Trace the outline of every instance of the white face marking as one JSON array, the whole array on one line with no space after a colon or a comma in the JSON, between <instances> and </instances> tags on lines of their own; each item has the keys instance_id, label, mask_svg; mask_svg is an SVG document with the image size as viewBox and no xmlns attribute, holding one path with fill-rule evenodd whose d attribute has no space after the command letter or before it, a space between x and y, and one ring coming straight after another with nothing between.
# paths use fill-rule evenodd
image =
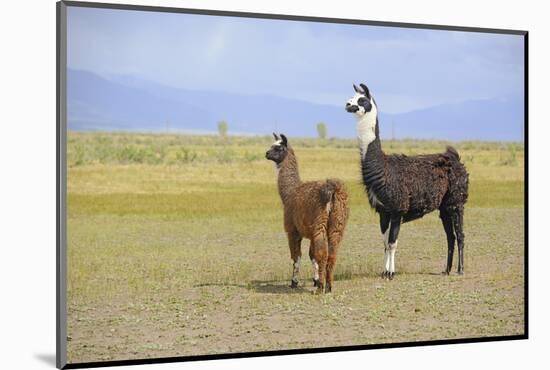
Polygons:
<instances>
[{"instance_id":1,"label":"white face marking","mask_svg":"<svg viewBox=\"0 0 550 370\"><path fill-rule=\"evenodd\" d=\"M315 280L319 280L319 267L317 262L313 259L310 261L312 262L313 276Z\"/></svg>"},{"instance_id":2,"label":"white face marking","mask_svg":"<svg viewBox=\"0 0 550 370\"><path fill-rule=\"evenodd\" d=\"M274 162L275 170L277 178L278 177L280 169L278 164ZM276 140L272 145L273 146L281 146L282 144L282 139L278 139L280 140Z\"/></svg>"},{"instance_id":3,"label":"white face marking","mask_svg":"<svg viewBox=\"0 0 550 370\"><path fill-rule=\"evenodd\" d=\"M356 112L354 113L358 116L361 116L365 114L365 110L364 107L358 104L358 101L361 97L365 97L365 95L360 93L356 92L354 96L347 101L347 104L354 105L358 106L359 110Z\"/></svg>"},{"instance_id":4,"label":"white face marking","mask_svg":"<svg viewBox=\"0 0 550 370\"><path fill-rule=\"evenodd\" d=\"M365 156L368 145L376 138L375 130L377 114L377 107L371 96L370 102L372 106L371 112L366 112L363 106L356 104L361 97L365 98L364 94L356 93L347 103L358 106L359 110L355 113L358 119L356 129L362 157Z\"/></svg>"}]
</instances>

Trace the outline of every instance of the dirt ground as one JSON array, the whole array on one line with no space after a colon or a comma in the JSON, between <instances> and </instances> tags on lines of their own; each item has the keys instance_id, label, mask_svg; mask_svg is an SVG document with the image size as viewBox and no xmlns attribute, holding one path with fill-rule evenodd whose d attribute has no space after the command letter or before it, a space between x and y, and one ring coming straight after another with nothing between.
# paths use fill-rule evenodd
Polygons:
<instances>
[{"instance_id":1,"label":"dirt ground","mask_svg":"<svg viewBox=\"0 0 550 370\"><path fill-rule=\"evenodd\" d=\"M69 163L68 188L68 363L342 346L524 334L524 252L523 153L520 147L486 143L462 143L457 146L470 173L470 198L465 211L465 275L442 276L446 258L446 237L436 212L401 227L396 258L397 277L392 281L382 280L383 246L376 215L370 208L359 179L357 150L355 141L323 144L303 140L296 148L303 180L340 177L350 193L351 213L345 237L338 256L333 293L313 296L312 271L307 256L307 240L302 243L303 255L299 289L289 288L292 269L272 164L250 153L265 153L265 143L246 138L242 143L180 136L81 134L69 137L69 160L77 153L92 155ZM166 155L185 147L198 155L180 163L118 163L120 157L107 155L132 145L148 147L158 145ZM445 147L440 142L393 142L386 146L399 153L430 153Z\"/></svg>"},{"instance_id":2,"label":"dirt ground","mask_svg":"<svg viewBox=\"0 0 550 370\"><path fill-rule=\"evenodd\" d=\"M524 284L521 209L477 210L506 220L501 232L492 233L490 229L481 227L474 233L470 224L466 256L466 275L441 276L445 255L445 240L439 225L433 221L415 228L405 224L397 259L398 275L394 281L385 281L378 276L382 263L382 248L352 248L353 239L361 239L359 226L354 227L347 237L346 253L353 256L340 259L340 266L352 258L365 261L364 268L358 267L350 272L340 268L337 272L334 292L323 296L314 296L308 265L303 266L301 286L296 290L289 287L289 277L275 280L247 279L225 282L214 279L190 284L173 282L159 287L145 297L125 293L94 303L82 304L75 302L69 307L69 358L71 362L193 355L331 346L402 342L522 334L524 326L523 315ZM279 238L281 255L286 252L285 241ZM261 277L263 268L259 260L256 275ZM377 225L369 225L366 232L372 235ZM423 245L438 245L433 252ZM289 260L280 262L287 266L290 275ZM229 261L238 256L228 255ZM183 266L180 274L187 274Z\"/></svg>"}]
</instances>

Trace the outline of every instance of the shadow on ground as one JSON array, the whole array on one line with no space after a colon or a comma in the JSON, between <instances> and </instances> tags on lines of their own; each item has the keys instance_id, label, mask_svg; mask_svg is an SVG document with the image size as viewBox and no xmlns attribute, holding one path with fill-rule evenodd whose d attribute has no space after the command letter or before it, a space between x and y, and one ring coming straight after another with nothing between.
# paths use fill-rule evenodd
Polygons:
<instances>
[{"instance_id":1,"label":"shadow on ground","mask_svg":"<svg viewBox=\"0 0 550 370\"><path fill-rule=\"evenodd\" d=\"M245 284L223 283L205 283L194 285L193 288L207 287L211 286L218 287L236 287L246 289L263 294L297 294L310 293L313 289L313 283L311 282L310 286L301 281L299 286L295 288L291 288L288 282L279 280L269 280L265 281L261 280L253 280Z\"/></svg>"},{"instance_id":2,"label":"shadow on ground","mask_svg":"<svg viewBox=\"0 0 550 370\"><path fill-rule=\"evenodd\" d=\"M270 294L299 294L310 293L313 289L313 283L311 283L311 287L306 285L302 282L295 288L291 288L287 282L275 281L268 281L252 280L247 288L257 293Z\"/></svg>"},{"instance_id":3,"label":"shadow on ground","mask_svg":"<svg viewBox=\"0 0 550 370\"><path fill-rule=\"evenodd\" d=\"M313 282L309 280L300 281L299 286L295 288L291 288L287 280L252 280L241 284L233 283L226 283L220 282L195 284L193 288L208 287L233 287L245 289L253 291L257 293L266 294L299 294L310 293L314 291ZM335 274L334 281L359 280L367 278L378 279L382 281L386 280L381 273L366 272L356 273L343 272L345 273ZM408 275L441 276L447 276L439 272L399 272L395 274L395 279L403 278Z\"/></svg>"}]
</instances>

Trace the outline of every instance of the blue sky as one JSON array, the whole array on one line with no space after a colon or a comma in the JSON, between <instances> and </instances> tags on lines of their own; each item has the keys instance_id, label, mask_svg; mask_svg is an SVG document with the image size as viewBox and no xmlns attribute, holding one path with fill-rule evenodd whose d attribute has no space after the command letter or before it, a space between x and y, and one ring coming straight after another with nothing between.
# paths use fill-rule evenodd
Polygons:
<instances>
[{"instance_id":1,"label":"blue sky","mask_svg":"<svg viewBox=\"0 0 550 370\"><path fill-rule=\"evenodd\" d=\"M188 89L212 90L244 94L265 94L302 99L311 102L342 106L352 93L351 83L365 82L370 88L383 112L397 113L468 100L515 96L522 96L524 87L523 36L335 24L196 15L68 7L68 67L97 73L107 78L122 75Z\"/></svg>"}]
</instances>

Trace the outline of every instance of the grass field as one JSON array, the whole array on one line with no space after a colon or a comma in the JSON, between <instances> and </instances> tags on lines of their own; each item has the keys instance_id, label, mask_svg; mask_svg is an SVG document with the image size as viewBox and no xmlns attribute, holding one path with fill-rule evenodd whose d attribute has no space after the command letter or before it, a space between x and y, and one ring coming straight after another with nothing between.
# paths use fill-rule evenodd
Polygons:
<instances>
[{"instance_id":1,"label":"grass field","mask_svg":"<svg viewBox=\"0 0 550 370\"><path fill-rule=\"evenodd\" d=\"M402 226L396 260L397 277L392 281L382 280L383 245L375 213L370 209L360 181L359 156L355 140L290 139L298 158L303 181L336 176L344 180L351 197L351 217L339 256L333 293L320 296L312 295L311 266L304 257L299 289L290 290L291 261L282 223L282 207L277 193L274 167L263 156L273 139L171 135L98 133L68 133L68 359L70 363L94 361L333 346L522 334L524 326L524 219L523 144L472 142L455 143L470 173L470 196L465 215L465 275L440 276L446 256L446 239L437 213ZM415 154L443 151L446 142L405 140L382 142L385 151ZM303 241L303 253L307 257L307 243Z\"/></svg>"}]
</instances>

